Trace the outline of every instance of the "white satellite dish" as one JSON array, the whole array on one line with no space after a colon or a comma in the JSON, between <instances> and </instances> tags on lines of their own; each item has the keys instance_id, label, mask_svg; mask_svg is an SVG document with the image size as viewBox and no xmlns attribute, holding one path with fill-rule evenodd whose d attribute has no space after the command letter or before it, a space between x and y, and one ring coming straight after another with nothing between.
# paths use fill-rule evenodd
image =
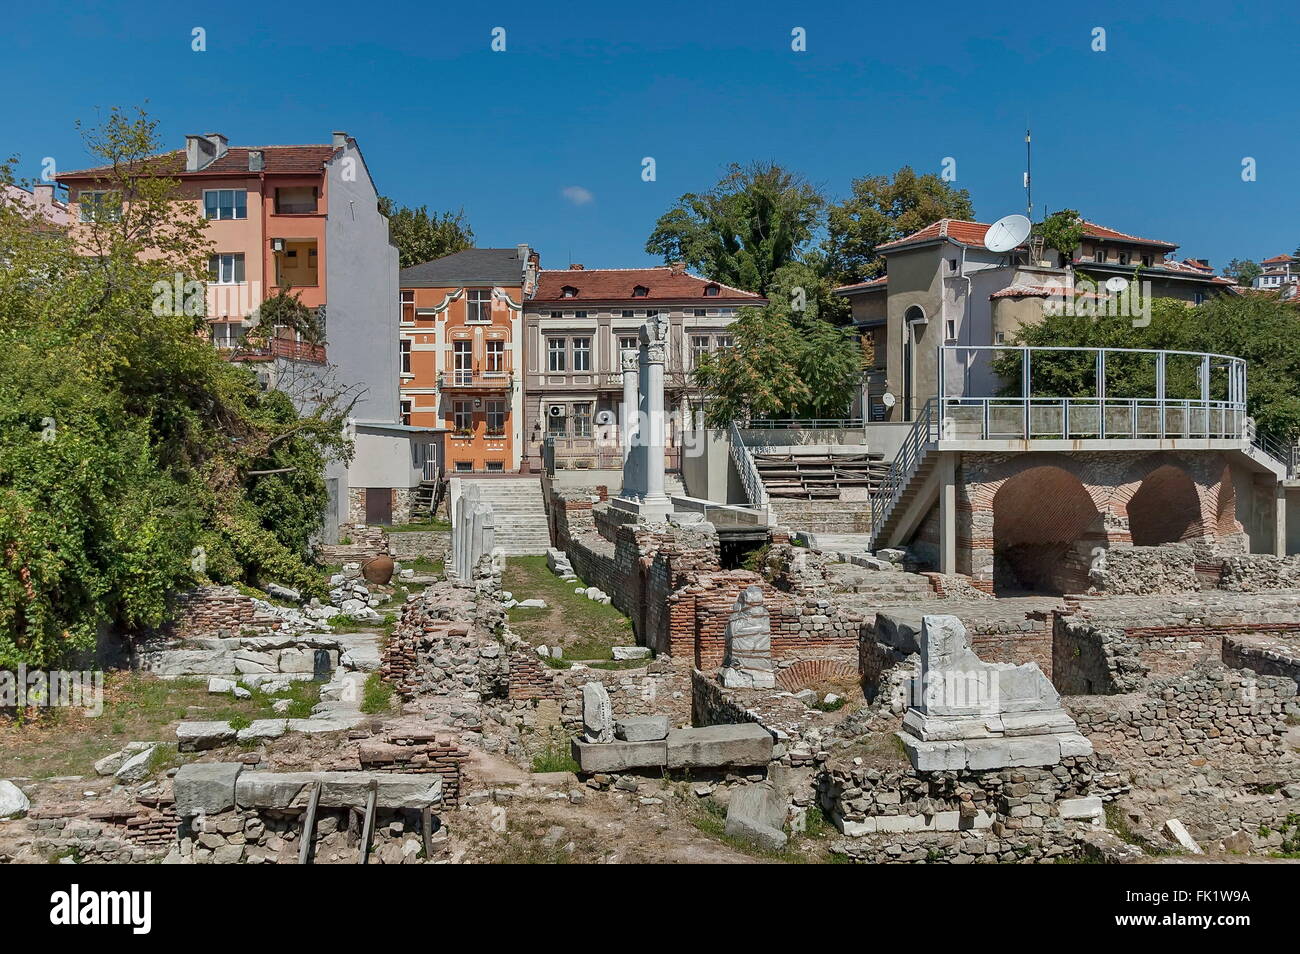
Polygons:
<instances>
[{"instance_id":1,"label":"white satellite dish","mask_svg":"<svg viewBox=\"0 0 1300 954\"><path fill-rule=\"evenodd\" d=\"M1025 215L1012 214L1002 217L990 226L985 236L984 245L990 251L997 253L1007 252L1021 245L1029 236L1031 229L1031 222Z\"/></svg>"},{"instance_id":2,"label":"white satellite dish","mask_svg":"<svg viewBox=\"0 0 1300 954\"><path fill-rule=\"evenodd\" d=\"M896 402L896 398L891 392L886 392L881 395L881 403L887 408L891 408L895 406Z\"/></svg>"},{"instance_id":3,"label":"white satellite dish","mask_svg":"<svg viewBox=\"0 0 1300 954\"><path fill-rule=\"evenodd\" d=\"M1127 289L1129 283L1127 279L1121 276L1112 276L1106 280L1105 285L1106 289L1112 292L1119 293Z\"/></svg>"}]
</instances>

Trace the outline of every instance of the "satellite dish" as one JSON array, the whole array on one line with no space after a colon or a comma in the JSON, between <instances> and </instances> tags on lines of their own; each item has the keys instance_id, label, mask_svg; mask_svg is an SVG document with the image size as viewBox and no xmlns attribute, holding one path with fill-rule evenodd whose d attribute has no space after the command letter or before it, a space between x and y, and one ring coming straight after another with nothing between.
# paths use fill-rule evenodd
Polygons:
<instances>
[{"instance_id":1,"label":"satellite dish","mask_svg":"<svg viewBox=\"0 0 1300 954\"><path fill-rule=\"evenodd\" d=\"M886 392L881 395L881 403L887 408L892 408L896 403L896 398L891 392Z\"/></svg>"},{"instance_id":2,"label":"satellite dish","mask_svg":"<svg viewBox=\"0 0 1300 954\"><path fill-rule=\"evenodd\" d=\"M1031 229L1031 222L1025 215L1012 214L1003 217L990 226L985 236L984 245L990 251L997 253L1007 252L1021 245L1029 236Z\"/></svg>"},{"instance_id":3,"label":"satellite dish","mask_svg":"<svg viewBox=\"0 0 1300 954\"><path fill-rule=\"evenodd\" d=\"M1121 276L1114 276L1106 279L1105 286L1108 291L1119 293L1127 289L1129 283L1127 279Z\"/></svg>"}]
</instances>

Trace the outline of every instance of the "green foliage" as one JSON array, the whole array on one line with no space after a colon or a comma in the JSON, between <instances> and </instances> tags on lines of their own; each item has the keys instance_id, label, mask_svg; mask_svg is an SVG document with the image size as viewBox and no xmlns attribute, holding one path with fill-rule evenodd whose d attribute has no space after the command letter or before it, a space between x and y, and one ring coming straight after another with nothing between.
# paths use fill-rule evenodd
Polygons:
<instances>
[{"instance_id":1,"label":"green foliage","mask_svg":"<svg viewBox=\"0 0 1300 954\"><path fill-rule=\"evenodd\" d=\"M463 209L455 213L447 212L430 214L425 206L396 208L390 199L381 196L379 203L380 212L389 218L390 237L399 250L399 267L406 268L474 247L474 236Z\"/></svg>"},{"instance_id":2,"label":"green foliage","mask_svg":"<svg viewBox=\"0 0 1300 954\"><path fill-rule=\"evenodd\" d=\"M393 697L393 687L385 682L378 672L371 672L367 678L363 690L363 696L360 708L363 713L376 714L388 711L392 707Z\"/></svg>"},{"instance_id":3,"label":"green foliage","mask_svg":"<svg viewBox=\"0 0 1300 954\"><path fill-rule=\"evenodd\" d=\"M734 420L766 418L842 417L847 413L859 383L864 362L860 341L853 331L817 317L818 310L794 311L791 298L785 295L804 266L792 265L778 273L768 306L743 309L730 329L735 346L703 356L694 372L694 382L710 396L705 408L706 423L711 427L724 427Z\"/></svg>"},{"instance_id":4,"label":"green foliage","mask_svg":"<svg viewBox=\"0 0 1300 954\"><path fill-rule=\"evenodd\" d=\"M1130 348L1218 353L1247 360L1248 410L1261 429L1290 440L1300 436L1300 337L1295 333L1300 314L1294 306L1266 296L1226 294L1195 307L1170 299L1157 299L1152 304L1150 325L1134 329L1130 317L1097 315L1047 315L1041 323L1023 328L1014 343L1035 346ZM1091 355L1036 356L1033 368L1034 396L1055 397L1095 395L1095 366ZM1155 364L1153 356L1112 356L1107 359L1107 395L1117 398L1154 396ZM1195 358L1169 358L1165 393L1174 398L1199 398ZM1019 395L1019 356L1012 353L994 363L1006 384L1003 393ZM1224 375L1211 377L1211 399L1225 398Z\"/></svg>"},{"instance_id":5,"label":"green foliage","mask_svg":"<svg viewBox=\"0 0 1300 954\"><path fill-rule=\"evenodd\" d=\"M891 176L867 176L853 180L849 197L829 207L827 225L828 235L822 246L827 258L827 273L840 283L851 283L875 276L883 270L884 260L875 250L881 245L901 238L945 218L972 220L975 215L968 190L957 190L935 173L919 175L909 166L904 166Z\"/></svg>"},{"instance_id":6,"label":"green foliage","mask_svg":"<svg viewBox=\"0 0 1300 954\"><path fill-rule=\"evenodd\" d=\"M726 175L706 194L683 194L674 206L659 219L645 246L648 253L662 255L666 262L681 261L713 280L765 295L779 268L797 260L817 228L825 201L819 192L801 177L772 162L730 165Z\"/></svg>"},{"instance_id":7,"label":"green foliage","mask_svg":"<svg viewBox=\"0 0 1300 954\"><path fill-rule=\"evenodd\" d=\"M556 772L578 772L580 767L577 762L573 759L567 742L563 740L551 740L544 748L532 753L532 771L537 774Z\"/></svg>"},{"instance_id":8,"label":"green foliage","mask_svg":"<svg viewBox=\"0 0 1300 954\"><path fill-rule=\"evenodd\" d=\"M1059 251L1068 262L1072 257L1073 253L1080 245L1083 235L1082 221L1077 210L1064 209L1047 216L1044 221L1034 226L1034 233L1043 239L1045 247Z\"/></svg>"},{"instance_id":9,"label":"green foliage","mask_svg":"<svg viewBox=\"0 0 1300 954\"><path fill-rule=\"evenodd\" d=\"M228 582L272 579L320 593L320 582L303 560L327 498L321 474L325 458L348 454L342 428L344 409L332 396L301 418L283 393L262 394L251 372L225 361L205 340L202 283L208 265L203 223L191 204L172 201L178 183L155 174L151 155L159 150L153 121L113 109L102 126L85 132L86 143L106 170L101 184L111 199L95 207L73 237L12 202L0 204L0 419L0 666L49 666L93 645L99 632L137 633L164 622L169 592L207 578ZM8 166L0 167L0 182L12 181Z\"/></svg>"},{"instance_id":10,"label":"green foliage","mask_svg":"<svg viewBox=\"0 0 1300 954\"><path fill-rule=\"evenodd\" d=\"M1255 278L1262 274L1264 268L1252 260L1241 260L1234 258L1228 264L1224 270L1226 276L1235 280L1238 286L1250 287Z\"/></svg>"}]
</instances>

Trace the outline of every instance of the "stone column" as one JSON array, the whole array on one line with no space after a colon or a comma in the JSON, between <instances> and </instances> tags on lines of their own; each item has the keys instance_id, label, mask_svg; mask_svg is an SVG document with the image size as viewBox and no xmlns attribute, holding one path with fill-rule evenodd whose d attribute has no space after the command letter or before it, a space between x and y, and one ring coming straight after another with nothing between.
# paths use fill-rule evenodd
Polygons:
<instances>
[{"instance_id":1,"label":"stone column","mask_svg":"<svg viewBox=\"0 0 1300 954\"><path fill-rule=\"evenodd\" d=\"M645 427L649 433L640 436L646 455L643 502L646 510L667 513L672 509L664 492L665 414L664 375L669 323L666 316L660 315L646 322L641 329L641 352L643 367L640 384L646 415Z\"/></svg>"},{"instance_id":2,"label":"stone column","mask_svg":"<svg viewBox=\"0 0 1300 954\"><path fill-rule=\"evenodd\" d=\"M621 429L620 437L622 445L622 455L625 466L637 435L640 381L639 366L639 355L636 349L626 349L621 352L621 362L623 394Z\"/></svg>"},{"instance_id":3,"label":"stone column","mask_svg":"<svg viewBox=\"0 0 1300 954\"><path fill-rule=\"evenodd\" d=\"M724 666L720 673L723 684L730 688L775 688L775 668L771 655L770 618L761 586L751 585L741 590L733 606L725 633L725 651Z\"/></svg>"}]
</instances>

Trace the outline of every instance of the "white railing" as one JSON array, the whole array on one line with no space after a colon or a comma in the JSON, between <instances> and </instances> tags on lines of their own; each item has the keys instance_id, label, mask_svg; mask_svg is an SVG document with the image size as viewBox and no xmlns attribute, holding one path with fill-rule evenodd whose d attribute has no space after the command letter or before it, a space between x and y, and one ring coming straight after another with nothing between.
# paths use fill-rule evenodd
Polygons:
<instances>
[{"instance_id":1,"label":"white railing","mask_svg":"<svg viewBox=\"0 0 1300 954\"><path fill-rule=\"evenodd\" d=\"M730 423L729 436L730 451L747 498L754 507L767 508L769 504L768 495L752 455L745 443L736 422Z\"/></svg>"},{"instance_id":2,"label":"white railing","mask_svg":"<svg viewBox=\"0 0 1300 954\"><path fill-rule=\"evenodd\" d=\"M943 440L1044 440L1243 439L1246 415L1244 406L1225 401L1178 400L1020 397L970 398L944 398L939 401Z\"/></svg>"}]
</instances>

